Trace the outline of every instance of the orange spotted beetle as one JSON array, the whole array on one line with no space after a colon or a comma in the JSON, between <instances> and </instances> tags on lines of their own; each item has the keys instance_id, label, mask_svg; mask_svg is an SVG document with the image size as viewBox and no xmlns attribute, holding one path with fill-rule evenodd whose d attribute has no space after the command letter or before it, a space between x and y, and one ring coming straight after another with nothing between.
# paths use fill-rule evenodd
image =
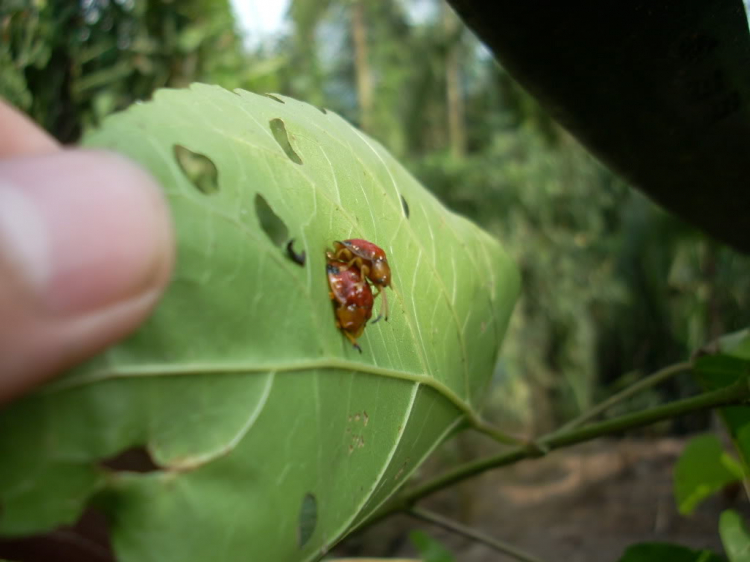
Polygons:
<instances>
[{"instance_id":1,"label":"orange spotted beetle","mask_svg":"<svg viewBox=\"0 0 750 562\"><path fill-rule=\"evenodd\" d=\"M391 286L391 271L384 251L378 246L366 240L360 239L350 239L348 240L334 242L334 251L325 253L329 260L341 260L347 268L355 265L360 269L362 279L361 283L365 284L364 278L368 279L377 289L376 297L383 293L383 309L386 322L388 318L388 307L386 295L383 289Z\"/></svg>"},{"instance_id":2,"label":"orange spotted beetle","mask_svg":"<svg viewBox=\"0 0 750 562\"><path fill-rule=\"evenodd\" d=\"M362 273L355 267L351 267L346 263L329 256L327 260L326 268L330 290L329 295L334 304L337 327L361 354L362 350L356 339L361 336L367 322L371 318L374 298L369 284L363 281Z\"/></svg>"}]
</instances>

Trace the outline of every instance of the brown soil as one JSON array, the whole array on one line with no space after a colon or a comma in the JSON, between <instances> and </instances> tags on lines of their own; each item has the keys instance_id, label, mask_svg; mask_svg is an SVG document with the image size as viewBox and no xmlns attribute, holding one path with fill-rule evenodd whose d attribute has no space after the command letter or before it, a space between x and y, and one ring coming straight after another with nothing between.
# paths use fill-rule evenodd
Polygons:
<instances>
[{"instance_id":1,"label":"brown soil","mask_svg":"<svg viewBox=\"0 0 750 562\"><path fill-rule=\"evenodd\" d=\"M685 443L683 439L653 439L600 440L485 474L464 486L443 492L423 505L443 515L460 520L497 538L521 548L548 562L616 562L629 544L640 542L668 542L722 552L717 526L721 511L732 506L750 517L750 506L736 488L708 500L689 518L677 513L672 492L672 469ZM408 532L413 529L423 529L451 549L459 562L483 562L511 560L481 544L399 516L348 540L339 552L364 556L414 556L414 551L408 543Z\"/></svg>"}]
</instances>

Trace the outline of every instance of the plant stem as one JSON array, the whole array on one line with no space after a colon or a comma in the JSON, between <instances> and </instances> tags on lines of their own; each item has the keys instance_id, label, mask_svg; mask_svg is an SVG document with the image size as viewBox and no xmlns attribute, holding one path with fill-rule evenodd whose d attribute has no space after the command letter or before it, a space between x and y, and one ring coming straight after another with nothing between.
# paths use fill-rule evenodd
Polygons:
<instances>
[{"instance_id":1,"label":"plant stem","mask_svg":"<svg viewBox=\"0 0 750 562\"><path fill-rule=\"evenodd\" d=\"M488 423L480 420L475 421L470 420L471 424L470 427L475 430L486 435L499 443L507 445L520 446L529 445L526 440L508 434Z\"/></svg>"},{"instance_id":2,"label":"plant stem","mask_svg":"<svg viewBox=\"0 0 750 562\"><path fill-rule=\"evenodd\" d=\"M681 373L692 370L693 362L683 362L668 366L638 381L593 407L591 409L563 425L553 433L558 434L564 433L578 427L595 418L611 407L646 389L661 383Z\"/></svg>"},{"instance_id":3,"label":"plant stem","mask_svg":"<svg viewBox=\"0 0 750 562\"><path fill-rule=\"evenodd\" d=\"M543 437L536 441L536 446L518 447L508 452L464 464L413 489L404 493L375 517L372 521L378 520L394 512L408 510L417 501L447 487L489 470L512 464L527 458L542 456L545 452L587 441L599 437L645 426L660 421L681 415L729 405L739 404L750 400L750 385L745 378L728 386L690 398L666 404L647 410L629 414L562 433L554 432Z\"/></svg>"},{"instance_id":4,"label":"plant stem","mask_svg":"<svg viewBox=\"0 0 750 562\"><path fill-rule=\"evenodd\" d=\"M407 513L413 517L432 524L461 535L486 545L496 551L523 562L542 562L541 560L511 545L505 543L481 532L428 510L417 508L412 508Z\"/></svg>"}]
</instances>

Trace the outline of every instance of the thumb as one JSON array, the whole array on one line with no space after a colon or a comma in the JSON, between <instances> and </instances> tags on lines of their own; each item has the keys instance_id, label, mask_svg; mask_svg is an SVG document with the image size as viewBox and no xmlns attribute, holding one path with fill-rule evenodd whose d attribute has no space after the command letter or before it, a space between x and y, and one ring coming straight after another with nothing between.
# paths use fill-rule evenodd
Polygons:
<instances>
[{"instance_id":1,"label":"thumb","mask_svg":"<svg viewBox=\"0 0 750 562\"><path fill-rule=\"evenodd\" d=\"M168 212L160 191L151 177L123 157L100 151L69 150L45 154L0 160L0 329L0 402L5 401L81 360L87 358L131 332L146 318L167 284L173 261L173 242Z\"/></svg>"}]
</instances>

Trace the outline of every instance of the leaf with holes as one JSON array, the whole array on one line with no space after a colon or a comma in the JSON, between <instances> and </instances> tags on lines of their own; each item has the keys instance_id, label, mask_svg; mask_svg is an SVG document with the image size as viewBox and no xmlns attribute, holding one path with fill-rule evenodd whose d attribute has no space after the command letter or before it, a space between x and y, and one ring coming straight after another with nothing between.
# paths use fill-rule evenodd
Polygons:
<instances>
[{"instance_id":1,"label":"leaf with holes","mask_svg":"<svg viewBox=\"0 0 750 562\"><path fill-rule=\"evenodd\" d=\"M87 140L87 145L115 149L138 161L159 179L172 206L178 241L178 266L169 290L152 318L133 337L0 413L0 534L19 535L41 532L77 519L86 505L94 505L106 513L115 550L122 561L182 562L267 560L277 562L315 560L346 533L366 521L436 445L468 418L473 420L496 363L498 350L520 285L516 270L497 242L468 221L449 212L376 143L336 115L294 100L195 84L190 90L157 92L153 100L112 117ZM385 249L393 276L390 319L366 326L358 353L337 329L327 281L325 252L334 240L365 238Z\"/></svg>"}]
</instances>

